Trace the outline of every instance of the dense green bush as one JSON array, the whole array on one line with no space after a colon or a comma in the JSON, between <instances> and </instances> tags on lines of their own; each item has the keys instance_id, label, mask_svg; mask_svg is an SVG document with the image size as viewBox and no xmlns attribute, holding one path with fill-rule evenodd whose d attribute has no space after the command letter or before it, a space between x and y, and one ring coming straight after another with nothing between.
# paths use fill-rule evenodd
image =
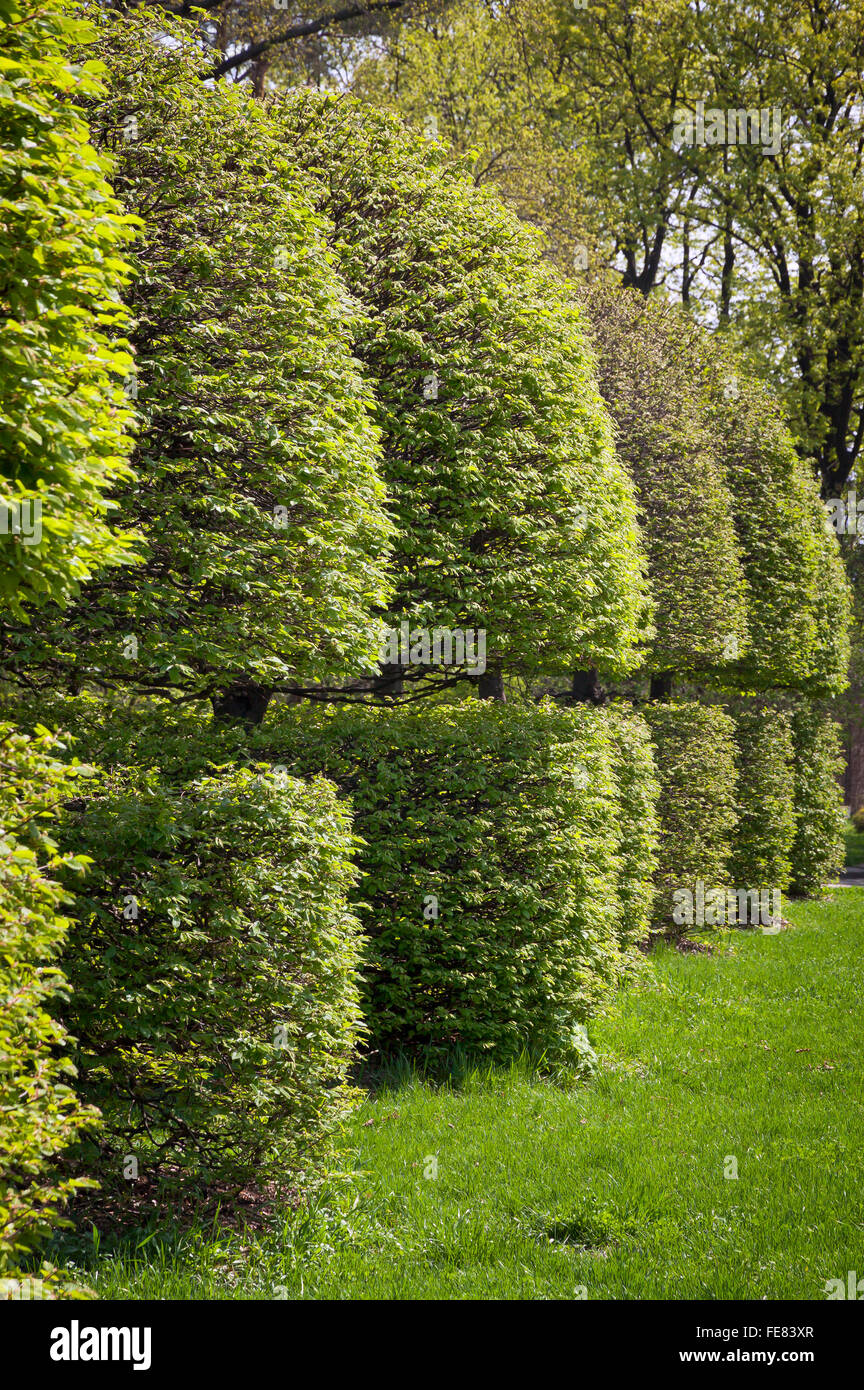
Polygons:
<instances>
[{"instance_id":1,"label":"dense green bush","mask_svg":"<svg viewBox=\"0 0 864 1390\"><path fill-rule=\"evenodd\" d=\"M728 710L735 723L735 737L737 778L736 805L738 817L734 832L728 874L737 889L775 889L782 892L788 888L791 875L790 854L795 833L794 748L789 714L775 705L754 699L732 702Z\"/></svg>"},{"instance_id":2,"label":"dense green bush","mask_svg":"<svg viewBox=\"0 0 864 1390\"><path fill-rule=\"evenodd\" d=\"M357 831L363 841L359 895L366 905L364 923L369 939L363 1003L375 1047L437 1053L458 1046L503 1060L527 1050L557 1063L578 1064L583 1038L581 1025L627 964L620 942L632 936L632 915L622 927L618 792L614 769L620 753L603 712L583 709L562 712L551 706L520 708L469 701L417 711L286 709L255 740L274 762L304 772L320 767L352 797ZM629 912L639 914L639 890L631 890ZM627 870L636 879L641 869L630 861Z\"/></svg>"},{"instance_id":3,"label":"dense green bush","mask_svg":"<svg viewBox=\"0 0 864 1390\"><path fill-rule=\"evenodd\" d=\"M325 224L304 198L304 179L289 162L261 105L230 84L209 89L200 80L201 53L192 31L148 10L101 17L96 52L107 64L108 92L87 100L93 142L114 155L116 192L145 225L131 259L134 274L125 298L132 312L140 428L134 457L135 481L116 489L117 516L141 533L138 562L89 587L75 607L47 615L41 643L19 640L19 663L46 678L213 696L255 683L267 688L375 668L379 639L373 614L388 596L385 572L388 531L369 396L349 348L356 312L327 256ZM174 37L171 46L157 39L168 28Z\"/></svg>"},{"instance_id":4,"label":"dense green bush","mask_svg":"<svg viewBox=\"0 0 864 1390\"><path fill-rule=\"evenodd\" d=\"M78 1101L73 1088L74 1069L66 1052L66 1032L53 1016L68 984L57 962L68 924L63 912L68 900L57 874L82 869L81 860L59 852L52 836L53 815L61 798L69 795L73 776L61 759L63 745L43 728L31 739L4 723L0 727L0 1278L14 1277L21 1261L62 1221L59 1210L80 1183L54 1175L51 1162L95 1115Z\"/></svg>"},{"instance_id":5,"label":"dense green bush","mask_svg":"<svg viewBox=\"0 0 864 1390\"><path fill-rule=\"evenodd\" d=\"M729 715L718 706L684 703L650 704L642 709L652 733L660 791L658 806L660 833L657 870L655 881L654 928L672 934L682 933L685 927L673 920L676 890L685 890L696 896L699 883L704 892L729 886L727 867L736 820L735 726Z\"/></svg>"},{"instance_id":6,"label":"dense green bush","mask_svg":"<svg viewBox=\"0 0 864 1390\"><path fill-rule=\"evenodd\" d=\"M146 1196L181 1186L185 1195L238 1191L246 1186L312 1181L329 1155L331 1133L353 1100L345 1075L360 1028L356 976L359 945L357 921L345 905L353 877L350 815L323 778L307 784L245 768L202 777L176 787L155 775L117 771L101 780L70 818L64 834L95 861L75 899L65 963L72 993L63 1017L75 1035L80 1094L102 1110L103 1126L96 1142L83 1141L69 1156L73 1171L97 1177L108 1192L137 1176Z\"/></svg>"},{"instance_id":7,"label":"dense green bush","mask_svg":"<svg viewBox=\"0 0 864 1390\"><path fill-rule=\"evenodd\" d=\"M792 721L795 761L794 768L796 831L792 847L792 892L807 896L820 896L827 882L838 874L844 863L844 836L843 791L839 776L843 766L840 725L817 703L803 702L794 710Z\"/></svg>"},{"instance_id":8,"label":"dense green bush","mask_svg":"<svg viewBox=\"0 0 864 1390\"><path fill-rule=\"evenodd\" d=\"M614 453L610 423L599 394L580 312L563 281L541 258L538 238L444 150L390 116L344 98L304 92L274 106L288 154L319 180L318 205L333 227L332 244L344 279L367 311L354 347L376 389L384 450L383 471L397 528L393 568L396 590L388 615L394 623L408 618L416 628L485 628L488 665L521 674L568 674L576 665L623 671L634 665L633 647L643 623L644 591L632 488Z\"/></svg>"},{"instance_id":9,"label":"dense green bush","mask_svg":"<svg viewBox=\"0 0 864 1390\"><path fill-rule=\"evenodd\" d=\"M107 183L112 162L92 148L80 105L102 91L93 64L73 64L66 51L91 33L63 4L29 7L12 0L0 0L0 385L0 600L3 622L20 629L24 608L68 598L96 567L121 560L129 546L106 525L106 490L127 472L129 409L122 382L132 366L129 353L117 336L129 322L119 298L129 272L122 255L132 229Z\"/></svg>"},{"instance_id":10,"label":"dense green bush","mask_svg":"<svg viewBox=\"0 0 864 1390\"><path fill-rule=\"evenodd\" d=\"M80 104L101 94L100 75L92 63L74 64L66 51L93 36L66 5L28 8L0 0L0 512L0 643L20 639L34 610L50 602L64 603L99 566L114 565L129 555L129 538L109 530L107 490L128 473L130 409L122 386L132 360L120 335L129 321L119 296L129 277L123 253L133 230L108 184L112 163L92 147ZM76 854L59 852L52 838L53 813L74 784L67 748L38 723L30 736L4 722L0 730L0 1277L13 1279L52 1230L62 1223L61 1208L82 1183L54 1171L55 1159L96 1117L76 1096L65 1030L54 1016L68 985L57 961L67 932L66 896L57 875L84 867ZM61 1279L43 1266L43 1296L69 1291Z\"/></svg>"},{"instance_id":11,"label":"dense green bush","mask_svg":"<svg viewBox=\"0 0 864 1390\"><path fill-rule=\"evenodd\" d=\"M654 898L653 876L656 870L659 829L657 806L659 791L650 732L642 717L623 703L608 706L606 717L612 740L613 767L617 783L620 872L619 890L621 909L619 941L625 953L649 936Z\"/></svg>"}]
</instances>

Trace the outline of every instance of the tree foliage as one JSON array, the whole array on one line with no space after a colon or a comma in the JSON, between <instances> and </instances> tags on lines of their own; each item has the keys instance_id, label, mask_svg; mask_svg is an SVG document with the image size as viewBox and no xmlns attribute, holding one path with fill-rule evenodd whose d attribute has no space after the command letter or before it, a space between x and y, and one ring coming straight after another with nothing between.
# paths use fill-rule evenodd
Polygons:
<instances>
[{"instance_id":1,"label":"tree foliage","mask_svg":"<svg viewBox=\"0 0 864 1390\"><path fill-rule=\"evenodd\" d=\"M649 579L655 607L656 633L646 665L650 671L702 672L727 664L731 653L745 648L748 638L745 580L734 524L733 500L707 413L699 368L696 330L672 309L601 282L584 289L581 296L590 319L597 353L600 386L615 423L617 451L632 477L639 501L641 527L649 559Z\"/></svg>"},{"instance_id":2,"label":"tree foliage","mask_svg":"<svg viewBox=\"0 0 864 1390\"><path fill-rule=\"evenodd\" d=\"M67 601L96 569L128 557L129 539L110 526L108 490L128 473L130 410L122 385L132 363L121 335L130 321L120 298L128 279L127 251L135 220L124 214L108 183L113 162L91 145L82 107L101 91L98 64L72 62L66 51L93 34L65 5L25 9L13 0L1 0L0 13L0 311L3 325L0 347L0 595L6 624L23 625L34 606Z\"/></svg>"},{"instance_id":3,"label":"tree foliage","mask_svg":"<svg viewBox=\"0 0 864 1390\"><path fill-rule=\"evenodd\" d=\"M201 84L197 49L184 28L173 27L173 48L156 42L156 20L146 13L102 22L99 48L110 75L110 92L88 105L93 137L116 158L116 191L144 223L127 299L134 316L137 398L141 419L133 465L136 477L115 491L119 519L140 531L139 563L89 586L76 607L50 615L50 630L37 643L18 642L18 662L79 685L85 681L207 697L248 681L270 687L343 675L374 662L378 639L372 612L387 596L384 570L388 532L369 398L347 343L356 311L330 264L322 221L313 211L264 111L236 89Z\"/></svg>"},{"instance_id":4,"label":"tree foliage","mask_svg":"<svg viewBox=\"0 0 864 1390\"><path fill-rule=\"evenodd\" d=\"M706 335L700 335L710 404L710 421L732 499L733 515L746 584L749 648L736 654L727 678L738 685L796 689L816 693L833 693L846 686L849 655L850 601L838 540L829 528L812 469L795 451L792 437L770 392L727 353L712 351Z\"/></svg>"},{"instance_id":5,"label":"tree foliage","mask_svg":"<svg viewBox=\"0 0 864 1390\"><path fill-rule=\"evenodd\" d=\"M348 285L368 313L355 347L375 387L383 436L384 474L396 527L391 618L434 629L437 625L486 629L488 662L516 673L561 672L585 664L621 671L631 666L645 601L632 491L613 451L609 423L595 384L593 357L585 343L581 316L560 278L543 266L534 238L492 194L477 188L437 144L405 130L395 119L347 100L305 94L283 102L277 110L287 148L319 180L319 206L333 226L333 245Z\"/></svg>"},{"instance_id":6,"label":"tree foliage","mask_svg":"<svg viewBox=\"0 0 864 1390\"><path fill-rule=\"evenodd\" d=\"M58 1177L54 1165L59 1153L97 1119L96 1112L77 1097L74 1067L69 1058L67 1031L57 1019L59 1000L68 993L68 981L58 961L70 924L64 912L72 897L60 881L62 874L80 874L85 864L78 853L61 853L52 834L52 821L60 802L69 795L74 780L63 743L40 726L31 738L4 722L0 726L0 1277L14 1277L30 1255L50 1233L65 1222L59 1210L82 1183L73 1177Z\"/></svg>"}]
</instances>

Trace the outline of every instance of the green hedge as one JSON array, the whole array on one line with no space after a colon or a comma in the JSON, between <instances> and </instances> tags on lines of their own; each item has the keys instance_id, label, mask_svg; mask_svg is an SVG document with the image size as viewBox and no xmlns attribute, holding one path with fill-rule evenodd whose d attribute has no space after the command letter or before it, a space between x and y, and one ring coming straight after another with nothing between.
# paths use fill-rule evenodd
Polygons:
<instances>
[{"instance_id":1,"label":"green hedge","mask_svg":"<svg viewBox=\"0 0 864 1390\"><path fill-rule=\"evenodd\" d=\"M680 935L686 929L672 919L676 890L687 890L695 895L700 882L705 890L729 886L727 867L736 820L735 723L721 707L684 702L646 705L642 711L652 732L660 791L658 806L660 836L657 872L655 878L654 930Z\"/></svg>"},{"instance_id":2,"label":"green hedge","mask_svg":"<svg viewBox=\"0 0 864 1390\"><path fill-rule=\"evenodd\" d=\"M624 704L616 704L608 707L607 718L612 739L613 765L618 787L619 854L621 863L619 890L621 902L620 943L625 953L649 936L654 898L653 876L656 870L659 829L657 810L659 789L649 728L640 715Z\"/></svg>"},{"instance_id":3,"label":"green hedge","mask_svg":"<svg viewBox=\"0 0 864 1390\"><path fill-rule=\"evenodd\" d=\"M792 849L792 892L807 896L821 896L824 885L838 874L845 861L843 791L839 776L843 764L841 726L818 704L806 702L796 707L792 720L795 760L794 772L796 828Z\"/></svg>"},{"instance_id":4,"label":"green hedge","mask_svg":"<svg viewBox=\"0 0 864 1390\"><path fill-rule=\"evenodd\" d=\"M68 900L58 880L58 873L82 868L79 860L60 854L50 832L58 801L70 794L71 770L60 761L64 746L42 729L31 739L4 723L0 727L0 1278L15 1278L22 1262L62 1220L60 1208L81 1183L55 1176L53 1160L96 1116L76 1099L65 1031L53 1016L67 983L57 961L69 925L62 911Z\"/></svg>"},{"instance_id":5,"label":"green hedge","mask_svg":"<svg viewBox=\"0 0 864 1390\"><path fill-rule=\"evenodd\" d=\"M139 534L138 563L113 570L63 613L52 612L14 644L28 680L179 690L216 697L233 688L348 677L377 665L377 614L387 599L387 521L371 397L351 351L357 313L327 255L325 224L305 199L309 180L290 165L264 107L231 83L209 88L200 81L202 55L195 28L144 8L119 14L97 9L99 43L84 51L107 65L107 91L88 97L87 112L94 145L113 152L115 190L144 226L130 258L132 278L124 297L132 316L138 427L133 462L135 479L115 489L116 519Z\"/></svg>"},{"instance_id":6,"label":"green hedge","mask_svg":"<svg viewBox=\"0 0 864 1390\"><path fill-rule=\"evenodd\" d=\"M603 712L545 706L524 708L471 701L423 709L287 708L255 740L271 759L303 773L320 767L352 797L357 831L362 838L360 894L369 942L363 1002L375 1047L385 1052L404 1048L430 1056L457 1047L505 1060L526 1050L557 1064L578 1064L584 1048L583 1022L626 967L621 939L630 940L641 908L639 888L631 890L628 918L622 930L620 811L615 769L621 754ZM639 879L633 839L626 875ZM630 789L630 805L641 805L642 797ZM628 737L617 722L617 738Z\"/></svg>"},{"instance_id":7,"label":"green hedge","mask_svg":"<svg viewBox=\"0 0 864 1390\"><path fill-rule=\"evenodd\" d=\"M35 608L52 598L64 603L94 570L128 556L128 539L115 535L106 523L108 489L128 473L130 408L122 384L133 363L120 334L129 320L119 299L130 270L122 257L131 236L130 222L108 184L113 162L91 146L80 104L103 91L95 64L71 61L68 50L92 36L92 29L75 18L71 5L29 6L0 0L0 317L0 507L10 507L23 535L0 532L0 596L9 633L20 633L24 607Z\"/></svg>"},{"instance_id":8,"label":"green hedge","mask_svg":"<svg viewBox=\"0 0 864 1390\"><path fill-rule=\"evenodd\" d=\"M345 904L354 875L349 813L323 778L308 784L244 768L198 778L177 790L156 775L111 775L71 818L65 833L95 861L76 898L65 964L72 990L64 1021L78 1039L75 1051L81 1095L101 1108L104 1122L99 1144L82 1142L71 1156L75 1170L97 1177L105 1188L117 1190L138 1174L138 1193L155 1194L181 1184L186 1197L198 1190L237 1191L248 1185L310 1183L330 1154L330 1135L354 1099L345 1077L360 1027L356 972L359 948L358 923Z\"/></svg>"},{"instance_id":9,"label":"green hedge","mask_svg":"<svg viewBox=\"0 0 864 1390\"><path fill-rule=\"evenodd\" d=\"M601 400L581 315L564 281L544 262L538 237L445 150L390 115L342 96L304 91L273 105L288 156L297 162L332 227L331 242L339 270L366 313L354 346L376 393L389 505L396 524L389 622L409 619L416 628L465 627L486 629L488 666L524 675L563 674L588 665L623 673L639 662L634 649L645 625L645 588L633 490L615 451L611 424Z\"/></svg>"},{"instance_id":10,"label":"green hedge","mask_svg":"<svg viewBox=\"0 0 864 1390\"><path fill-rule=\"evenodd\" d=\"M751 700L733 703L728 709L735 722L738 821L735 828L728 873L736 888L787 891L791 876L790 854L795 833L794 752L790 716L783 710L761 701Z\"/></svg>"},{"instance_id":11,"label":"green hedge","mask_svg":"<svg viewBox=\"0 0 864 1390\"><path fill-rule=\"evenodd\" d=\"M704 392L693 360L701 341L691 317L659 300L598 281L580 288L579 295L589 316L598 358L598 377L601 391L617 427L616 447L637 491L651 591L655 604L654 627L645 663L650 672L704 673L725 660L724 651L729 640L747 644L747 619L744 577L734 526L733 501L711 433ZM710 537L710 543L697 543L699 537Z\"/></svg>"}]
</instances>

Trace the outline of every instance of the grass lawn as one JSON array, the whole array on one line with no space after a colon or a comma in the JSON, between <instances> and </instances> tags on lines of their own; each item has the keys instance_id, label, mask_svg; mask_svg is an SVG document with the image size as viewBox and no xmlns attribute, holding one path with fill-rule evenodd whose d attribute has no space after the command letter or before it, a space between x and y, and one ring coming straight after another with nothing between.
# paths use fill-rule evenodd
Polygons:
<instances>
[{"instance_id":1,"label":"grass lawn","mask_svg":"<svg viewBox=\"0 0 864 1390\"><path fill-rule=\"evenodd\" d=\"M864 888L836 889L833 903L791 905L792 928L775 935L736 933L722 939L718 955L681 955L667 949L655 957L655 981L627 992L591 1030L603 1067L594 1081L566 1091L517 1070L474 1077L459 1088L436 1088L413 1077L366 1100L351 1127L353 1171L314 1207L264 1235L164 1234L112 1251L78 1245L74 1264L103 1297L139 1298L560 1299L640 1299L824 1298L825 1281L864 1269L864 1051L861 1046L861 1001L864 994Z\"/></svg>"}]
</instances>

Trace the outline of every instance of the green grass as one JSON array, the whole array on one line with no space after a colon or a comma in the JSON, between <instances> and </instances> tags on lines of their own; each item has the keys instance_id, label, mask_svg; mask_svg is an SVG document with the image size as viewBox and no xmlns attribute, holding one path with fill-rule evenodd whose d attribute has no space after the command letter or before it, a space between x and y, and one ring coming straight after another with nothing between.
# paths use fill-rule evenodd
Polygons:
<instances>
[{"instance_id":1,"label":"green grass","mask_svg":"<svg viewBox=\"0 0 864 1390\"><path fill-rule=\"evenodd\" d=\"M524 1069L473 1075L459 1087L436 1087L410 1075L367 1100L352 1125L353 1170L314 1205L257 1237L200 1230L183 1236L153 1235L140 1249L78 1249L76 1264L103 1297L406 1299L572 1299L582 1285L589 1298L642 1299L824 1298L825 1280L864 1270L864 1064L860 1022L864 975L864 888L843 888L828 903L792 905L793 928L776 935L737 933L723 938L716 956L659 953L653 983L629 990L591 1031L603 1068L593 1081L568 1090L538 1080ZM429 1156L437 1157L437 1177L423 1176Z\"/></svg>"}]
</instances>

